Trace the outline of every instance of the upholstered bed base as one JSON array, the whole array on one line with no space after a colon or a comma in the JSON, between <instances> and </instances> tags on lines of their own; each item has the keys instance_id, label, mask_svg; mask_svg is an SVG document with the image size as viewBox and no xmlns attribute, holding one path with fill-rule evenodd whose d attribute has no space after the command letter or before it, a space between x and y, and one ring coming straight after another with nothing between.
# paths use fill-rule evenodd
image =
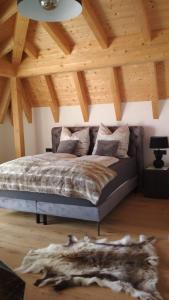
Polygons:
<instances>
[{"instance_id":1,"label":"upholstered bed base","mask_svg":"<svg viewBox=\"0 0 169 300\"><path fill-rule=\"evenodd\" d=\"M0 192L0 207L12 210L24 212L35 213L37 216L37 222L40 223L40 215L43 215L43 223L47 225L47 215L50 215L60 217L90 221L97 222L99 226L98 227L98 236L100 233L100 224L104 217L108 215L121 201L123 199L138 186L138 178L134 177L126 181L117 188L112 193L104 202L97 206L85 205L87 206L72 205L64 203L65 204L51 203L34 199L32 200L25 200L25 194L21 197L17 198L15 193L12 198L12 192Z\"/></svg>"}]
</instances>

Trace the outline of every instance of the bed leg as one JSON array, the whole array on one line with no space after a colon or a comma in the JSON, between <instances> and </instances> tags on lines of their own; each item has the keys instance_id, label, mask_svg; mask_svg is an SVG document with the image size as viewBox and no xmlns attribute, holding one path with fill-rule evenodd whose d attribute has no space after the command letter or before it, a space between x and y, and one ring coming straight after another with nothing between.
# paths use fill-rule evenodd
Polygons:
<instances>
[{"instance_id":1,"label":"bed leg","mask_svg":"<svg viewBox=\"0 0 169 300\"><path fill-rule=\"evenodd\" d=\"M100 236L100 229L101 223L99 221L97 224L97 228L98 236Z\"/></svg>"},{"instance_id":2,"label":"bed leg","mask_svg":"<svg viewBox=\"0 0 169 300\"><path fill-rule=\"evenodd\" d=\"M36 214L36 223L39 224L40 224L40 214Z\"/></svg>"},{"instance_id":3,"label":"bed leg","mask_svg":"<svg viewBox=\"0 0 169 300\"><path fill-rule=\"evenodd\" d=\"M43 224L46 225L47 225L47 215L43 215Z\"/></svg>"}]
</instances>

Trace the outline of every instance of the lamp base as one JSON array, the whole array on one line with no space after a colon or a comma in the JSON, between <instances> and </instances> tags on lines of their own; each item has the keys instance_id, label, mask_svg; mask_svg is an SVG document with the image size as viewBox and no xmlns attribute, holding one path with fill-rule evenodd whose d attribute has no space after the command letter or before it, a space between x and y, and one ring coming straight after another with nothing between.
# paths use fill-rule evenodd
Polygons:
<instances>
[{"instance_id":1,"label":"lamp base","mask_svg":"<svg viewBox=\"0 0 169 300\"><path fill-rule=\"evenodd\" d=\"M154 160L153 164L155 168L162 168L164 165L164 161L162 160L156 160L158 159Z\"/></svg>"},{"instance_id":2,"label":"lamp base","mask_svg":"<svg viewBox=\"0 0 169 300\"><path fill-rule=\"evenodd\" d=\"M162 159L163 154L166 154L166 151L160 150L154 150L154 154L156 159L154 160L153 164L155 168L162 168L164 165L164 161Z\"/></svg>"}]
</instances>

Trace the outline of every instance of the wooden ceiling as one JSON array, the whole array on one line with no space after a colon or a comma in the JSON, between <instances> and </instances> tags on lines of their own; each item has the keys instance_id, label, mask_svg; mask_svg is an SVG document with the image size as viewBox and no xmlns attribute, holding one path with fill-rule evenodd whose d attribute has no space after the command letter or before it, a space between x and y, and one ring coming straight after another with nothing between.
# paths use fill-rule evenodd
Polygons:
<instances>
[{"instance_id":1,"label":"wooden ceiling","mask_svg":"<svg viewBox=\"0 0 169 300\"><path fill-rule=\"evenodd\" d=\"M16 0L0 0L0 123L2 123L8 110L12 106L14 127L19 134L16 139L20 140L23 131L22 114L22 108L29 122L32 122L32 107L49 106L57 123L59 119L59 106L70 105L80 105L85 122L89 120L88 104L110 103L114 106L117 120L121 120L123 113L121 107L121 102L132 101L151 101L153 118L159 118L159 99L169 99L169 0L83 0L83 13L78 18L62 23L46 23L33 21L22 17L17 13Z\"/></svg>"}]
</instances>

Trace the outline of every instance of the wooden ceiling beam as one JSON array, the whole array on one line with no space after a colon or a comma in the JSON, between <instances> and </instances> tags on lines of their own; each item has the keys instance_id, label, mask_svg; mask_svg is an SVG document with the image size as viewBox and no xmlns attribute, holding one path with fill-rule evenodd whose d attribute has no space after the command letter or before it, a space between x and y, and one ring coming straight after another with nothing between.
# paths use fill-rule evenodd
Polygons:
<instances>
[{"instance_id":1,"label":"wooden ceiling beam","mask_svg":"<svg viewBox=\"0 0 169 300\"><path fill-rule=\"evenodd\" d=\"M15 149L16 153L16 157L18 157L18 158L25 155L24 133L23 122L22 105L21 101L21 97L18 85L18 79L15 77L14 77L10 79L11 85L11 93L12 105L12 109L14 132Z\"/></svg>"},{"instance_id":2,"label":"wooden ceiling beam","mask_svg":"<svg viewBox=\"0 0 169 300\"><path fill-rule=\"evenodd\" d=\"M88 95L86 84L84 79L83 74L82 72L74 72L73 75L74 82L77 93L78 98L82 113L84 121L84 122L88 122L89 120L88 100L87 94Z\"/></svg>"},{"instance_id":3,"label":"wooden ceiling beam","mask_svg":"<svg viewBox=\"0 0 169 300\"><path fill-rule=\"evenodd\" d=\"M103 25L101 21L97 15L92 5L92 1L88 0L83 0L82 3L83 7L83 11L82 13L88 25L92 31L101 47L104 49L108 48L110 43L107 35L103 27Z\"/></svg>"},{"instance_id":4,"label":"wooden ceiling beam","mask_svg":"<svg viewBox=\"0 0 169 300\"><path fill-rule=\"evenodd\" d=\"M119 84L117 68L111 68L110 71L110 83L111 91L113 99L114 106L115 112L116 117L117 121L120 121L122 117L122 109L121 105L122 101L120 93L120 88Z\"/></svg>"},{"instance_id":5,"label":"wooden ceiling beam","mask_svg":"<svg viewBox=\"0 0 169 300\"><path fill-rule=\"evenodd\" d=\"M159 119L159 93L158 89L157 72L157 67L156 63L150 63L150 66L152 74L152 87L151 100L150 98L152 105L152 110L153 118L155 119Z\"/></svg>"},{"instance_id":6,"label":"wooden ceiling beam","mask_svg":"<svg viewBox=\"0 0 169 300\"><path fill-rule=\"evenodd\" d=\"M42 22L41 24L42 24L44 28L48 33L51 37L56 43L61 50L62 50L65 55L66 53L66 55L71 53L73 48L72 41L70 41L68 37L65 35L65 31L63 29L62 25L58 23Z\"/></svg>"},{"instance_id":7,"label":"wooden ceiling beam","mask_svg":"<svg viewBox=\"0 0 169 300\"><path fill-rule=\"evenodd\" d=\"M26 41L25 44L24 51L28 56L32 58L37 59L39 55L39 49L29 41Z\"/></svg>"},{"instance_id":8,"label":"wooden ceiling beam","mask_svg":"<svg viewBox=\"0 0 169 300\"><path fill-rule=\"evenodd\" d=\"M64 56L59 58L54 55L47 55L41 54L36 61L36 69L34 62L28 58L24 59L24 60L19 67L17 72L17 76L22 77L26 77L39 75L43 74L46 75L54 73L69 72L97 69L106 68L111 66L116 67L124 65L129 65L145 63L150 62L157 62L169 60L169 30L161 30L156 32L156 38L152 40L149 44L145 43L143 46L142 40L142 36L140 34L129 36L131 37L126 36L116 38L113 43L109 48L104 50L100 49L87 51L82 51L78 53L74 52L70 55Z\"/></svg>"},{"instance_id":9,"label":"wooden ceiling beam","mask_svg":"<svg viewBox=\"0 0 169 300\"><path fill-rule=\"evenodd\" d=\"M18 78L17 80L19 92L20 96L21 94L22 103L22 107L23 109L28 122L28 123L32 123L32 108L28 97L25 89L23 86L21 79Z\"/></svg>"},{"instance_id":10,"label":"wooden ceiling beam","mask_svg":"<svg viewBox=\"0 0 169 300\"><path fill-rule=\"evenodd\" d=\"M16 0L8 0L4 1L1 5L0 16L0 24L3 24L4 23L14 15L17 11Z\"/></svg>"},{"instance_id":11,"label":"wooden ceiling beam","mask_svg":"<svg viewBox=\"0 0 169 300\"><path fill-rule=\"evenodd\" d=\"M50 106L53 116L54 120L56 123L59 122L59 106L57 97L56 93L52 79L52 77L50 76L44 76L44 79L46 83L49 93L50 97Z\"/></svg>"},{"instance_id":12,"label":"wooden ceiling beam","mask_svg":"<svg viewBox=\"0 0 169 300\"><path fill-rule=\"evenodd\" d=\"M3 123L9 107L10 103L10 80L7 80L4 87L0 102L0 124L2 124Z\"/></svg>"},{"instance_id":13,"label":"wooden ceiling beam","mask_svg":"<svg viewBox=\"0 0 169 300\"><path fill-rule=\"evenodd\" d=\"M148 14L146 10L145 5L143 0L133 0L132 3L134 7L135 11L136 21L138 25L140 28L142 34L145 41L150 41L151 39L151 29L148 17Z\"/></svg>"},{"instance_id":14,"label":"wooden ceiling beam","mask_svg":"<svg viewBox=\"0 0 169 300\"><path fill-rule=\"evenodd\" d=\"M11 37L8 39L0 45L0 57L2 57L6 55L7 54L12 51L13 47L13 37Z\"/></svg>"},{"instance_id":15,"label":"wooden ceiling beam","mask_svg":"<svg viewBox=\"0 0 169 300\"><path fill-rule=\"evenodd\" d=\"M19 14L17 14L16 22L15 26L14 39L14 46L13 50L12 63L16 66L18 66L21 62L24 49L26 40L27 32L29 24L29 19L28 19L24 17Z\"/></svg>"},{"instance_id":16,"label":"wooden ceiling beam","mask_svg":"<svg viewBox=\"0 0 169 300\"><path fill-rule=\"evenodd\" d=\"M11 63L10 64L7 60L0 58L0 76L5 77L10 77L15 76L15 72L16 73L14 68Z\"/></svg>"}]
</instances>

